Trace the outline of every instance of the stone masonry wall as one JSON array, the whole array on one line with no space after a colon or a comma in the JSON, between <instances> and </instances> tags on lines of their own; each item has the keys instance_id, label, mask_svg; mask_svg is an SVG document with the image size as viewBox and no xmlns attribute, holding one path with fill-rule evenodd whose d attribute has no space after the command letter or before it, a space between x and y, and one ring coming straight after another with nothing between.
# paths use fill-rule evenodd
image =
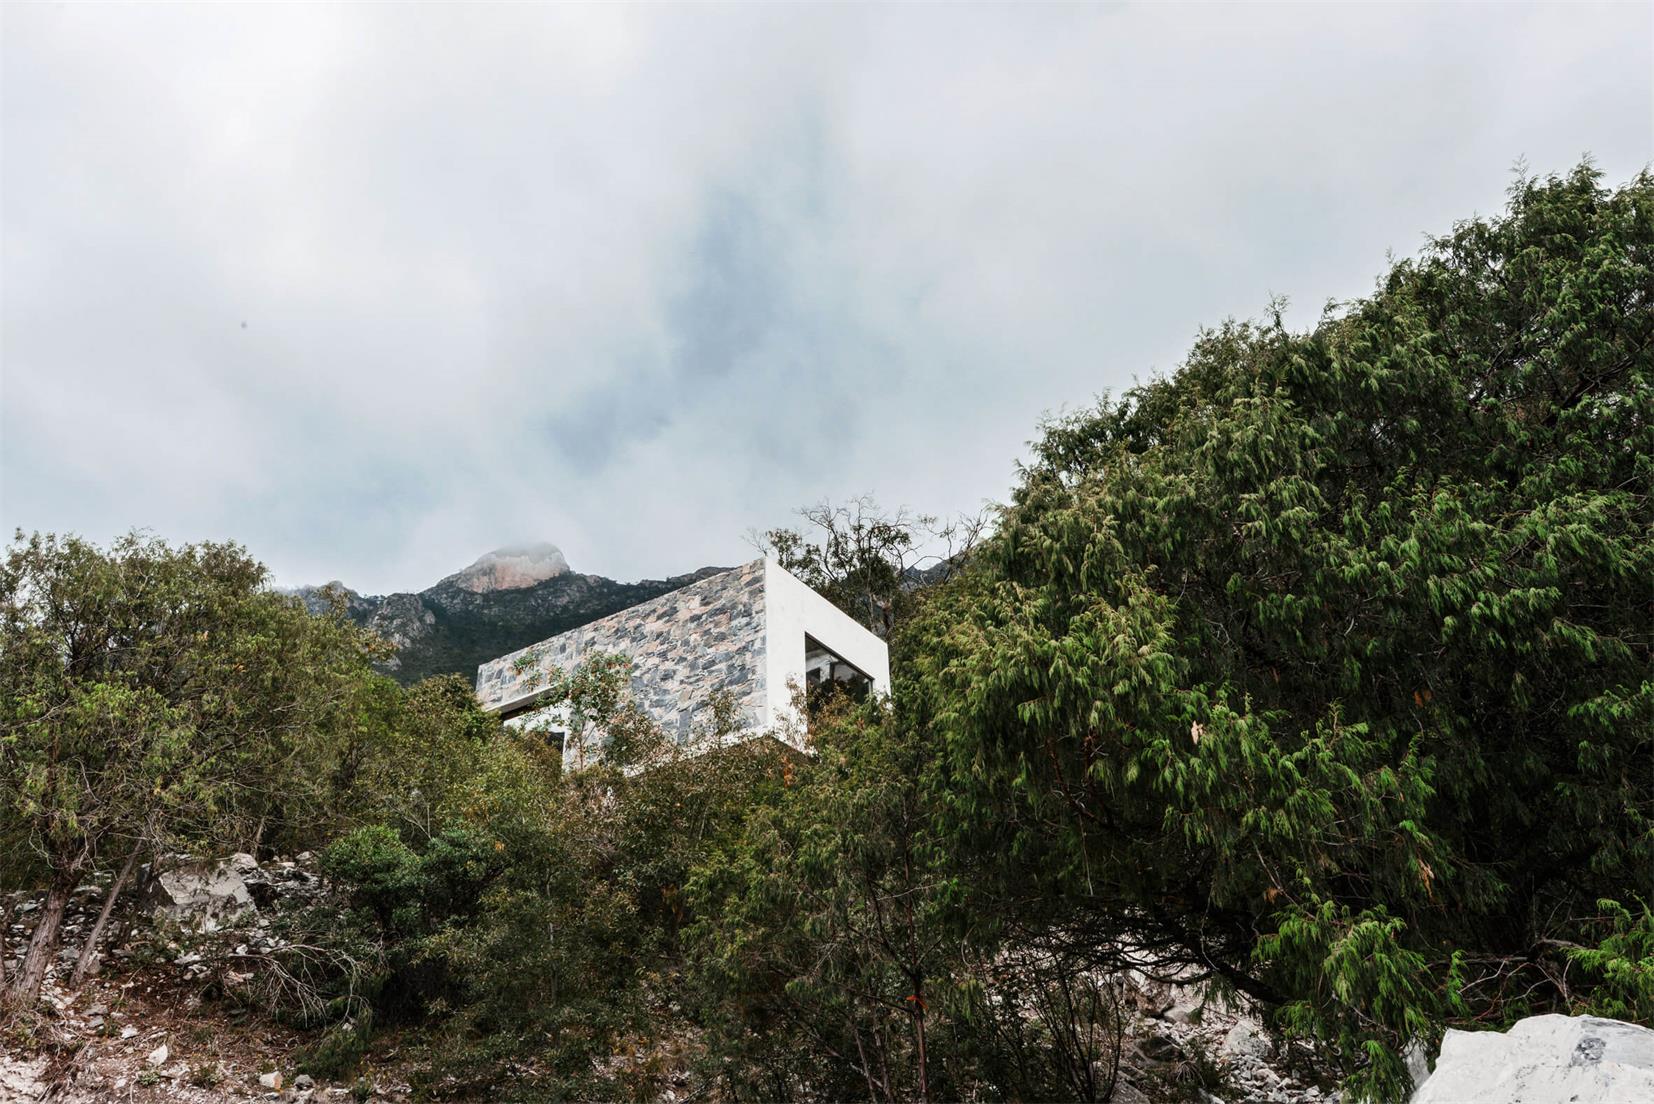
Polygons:
<instances>
[{"instance_id":1,"label":"stone masonry wall","mask_svg":"<svg viewBox=\"0 0 1654 1104\"><path fill-rule=\"evenodd\" d=\"M765 659L764 560L757 560L484 664L478 669L477 696L486 708L523 696L543 681L543 672L574 670L585 656L597 652L625 654L632 659L632 691L639 703L680 743L689 736L697 712L715 690L729 691L753 728L765 723Z\"/></svg>"}]
</instances>

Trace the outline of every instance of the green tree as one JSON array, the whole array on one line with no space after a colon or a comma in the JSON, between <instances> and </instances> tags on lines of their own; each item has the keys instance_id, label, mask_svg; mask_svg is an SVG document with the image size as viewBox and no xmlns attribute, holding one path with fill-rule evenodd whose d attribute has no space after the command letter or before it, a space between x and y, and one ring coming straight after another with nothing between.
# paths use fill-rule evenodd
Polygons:
<instances>
[{"instance_id":1,"label":"green tree","mask_svg":"<svg viewBox=\"0 0 1654 1104\"><path fill-rule=\"evenodd\" d=\"M397 782L404 795L368 805L384 821L350 831L324 853L324 865L351 905L307 941L336 948L333 975L311 979L313 1006L353 1025L333 1037L360 1045L363 995L378 1022L417 1022L429 1033L431 1082L534 1099L635 1097L653 1091L658 1070L610 1060L662 1031L661 1006L673 998L679 931L688 917L684 887L692 867L730 840L750 804L780 786L784 753L777 744L728 745L738 719L732 703L715 701L687 747L669 739L629 696L630 665L622 656L594 655L576 670L544 675L542 701L583 754L563 758L535 724L453 724L476 710L463 683L422 683L397 710L415 710L419 725L398 714L382 723L408 735L388 735L359 767L362 778ZM316 1052L358 1054L340 1044Z\"/></svg>"},{"instance_id":2,"label":"green tree","mask_svg":"<svg viewBox=\"0 0 1654 1104\"><path fill-rule=\"evenodd\" d=\"M499 720L480 709L471 682L459 675L428 678L405 689L385 676L364 681L356 698L354 717L314 780L319 792L311 801L322 813L321 838L331 838L362 825L386 825L409 839L428 839L487 799L477 789L489 770L500 733Z\"/></svg>"},{"instance_id":3,"label":"green tree","mask_svg":"<svg viewBox=\"0 0 1654 1104\"><path fill-rule=\"evenodd\" d=\"M77 538L19 534L0 568L0 807L7 809L7 834L25 844L25 854L6 859L8 873L43 875L48 892L9 996L15 1004L35 998L57 944L64 907L80 879L112 859L129 875L138 849L166 839L257 839L263 824L298 805L293 794L308 761L337 723L352 688L368 673L369 640L339 619L311 618L297 601L269 590L263 568L232 544L173 547L133 534L103 550Z\"/></svg>"},{"instance_id":4,"label":"green tree","mask_svg":"<svg viewBox=\"0 0 1654 1104\"><path fill-rule=\"evenodd\" d=\"M1588 165L1562 177L1518 180L1500 217L1467 221L1385 275L1373 296L1330 310L1310 332L1232 323L1202 335L1179 372L1046 427L998 529L912 630L910 693L948 748L947 808L961 847L1002 863L973 888L1031 926L1076 932L1105 960L1128 953L1223 982L1262 1003L1286 1031L1319 1038L1362 1093L1403 1096L1402 1045L1452 1020L1498 1023L1536 1010L1606 1008L1654 1022L1654 982L1631 934L1654 893L1654 181L1646 173L1614 191Z\"/></svg>"},{"instance_id":5,"label":"green tree","mask_svg":"<svg viewBox=\"0 0 1654 1104\"><path fill-rule=\"evenodd\" d=\"M859 1098L889 1101L957 1096L957 1085L938 1056L935 1023L949 1024L946 1006L957 978L949 952L954 933L945 914L954 888L927 801L927 748L895 720L886 701L852 708L843 700L826 705L811 721L813 760L799 762L787 772L791 783L749 816L738 843L709 857L692 878L694 972L690 983L714 1040L711 1058L726 1091L738 1099Z\"/></svg>"},{"instance_id":6,"label":"green tree","mask_svg":"<svg viewBox=\"0 0 1654 1104\"><path fill-rule=\"evenodd\" d=\"M965 562L984 529L983 517L962 517L944 524L931 515L916 515L904 508L887 513L868 495L838 506L826 501L798 511L808 527L804 530L780 528L767 531L756 541L783 566L866 627L888 640L915 606L920 587L945 581Z\"/></svg>"},{"instance_id":7,"label":"green tree","mask_svg":"<svg viewBox=\"0 0 1654 1104\"><path fill-rule=\"evenodd\" d=\"M1107 1100L1112 1092L1120 1058L1122 1020L1116 986L1051 932L1014 928L990 902L969 900L975 856L955 849L941 826L947 767L934 735L885 699L854 705L842 696L822 703L810 722L811 755L788 762L783 786L760 793L736 833L703 858L690 880L685 999L706 1046L702 1066L712 1091L732 1099L1048 1099Z\"/></svg>"}]
</instances>

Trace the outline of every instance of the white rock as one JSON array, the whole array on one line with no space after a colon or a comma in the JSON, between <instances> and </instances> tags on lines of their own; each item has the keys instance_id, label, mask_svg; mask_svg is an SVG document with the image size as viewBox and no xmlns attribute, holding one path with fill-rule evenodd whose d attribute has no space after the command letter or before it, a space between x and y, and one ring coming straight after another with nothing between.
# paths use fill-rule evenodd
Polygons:
<instances>
[{"instance_id":1,"label":"white rock","mask_svg":"<svg viewBox=\"0 0 1654 1104\"><path fill-rule=\"evenodd\" d=\"M188 927L203 931L214 931L245 913L256 911L250 892L241 874L231 860L217 863L188 862L163 872L154 880L147 902L166 918Z\"/></svg>"},{"instance_id":2,"label":"white rock","mask_svg":"<svg viewBox=\"0 0 1654 1104\"><path fill-rule=\"evenodd\" d=\"M0 1100L20 1102L42 1100L46 1098L49 1088L46 1078L48 1059L43 1056L26 1061L19 1057L13 1057L0 1049Z\"/></svg>"},{"instance_id":3,"label":"white rock","mask_svg":"<svg viewBox=\"0 0 1654 1104\"><path fill-rule=\"evenodd\" d=\"M1430 1075L1429 1056L1422 1039L1416 1037L1404 1048L1402 1055L1405 1065L1415 1091L1423 1085Z\"/></svg>"},{"instance_id":4,"label":"white rock","mask_svg":"<svg viewBox=\"0 0 1654 1104\"><path fill-rule=\"evenodd\" d=\"M129 1039L135 1037L140 1033L138 1029L130 1025L122 1027L120 1035L121 1039Z\"/></svg>"},{"instance_id":5,"label":"white rock","mask_svg":"<svg viewBox=\"0 0 1654 1104\"><path fill-rule=\"evenodd\" d=\"M1554 1014L1523 1019L1506 1032L1447 1031L1434 1072L1412 1098L1412 1104L1597 1104L1643 1104L1654 1099L1654 1030L1615 1020Z\"/></svg>"},{"instance_id":6,"label":"white rock","mask_svg":"<svg viewBox=\"0 0 1654 1104\"><path fill-rule=\"evenodd\" d=\"M283 1081L282 1075L278 1072L269 1072L259 1076L259 1083L263 1088L275 1091L279 1091L282 1087Z\"/></svg>"},{"instance_id":7,"label":"white rock","mask_svg":"<svg viewBox=\"0 0 1654 1104\"><path fill-rule=\"evenodd\" d=\"M1222 1053L1233 1058L1250 1058L1260 1060L1267 1058L1270 1052L1270 1044L1257 1021L1249 1017L1241 1017L1226 1035L1221 1046Z\"/></svg>"},{"instance_id":8,"label":"white rock","mask_svg":"<svg viewBox=\"0 0 1654 1104\"><path fill-rule=\"evenodd\" d=\"M148 1054L146 1058L147 1064L153 1067L157 1067L163 1065L168 1059L170 1055L169 1047L163 1043Z\"/></svg>"}]
</instances>

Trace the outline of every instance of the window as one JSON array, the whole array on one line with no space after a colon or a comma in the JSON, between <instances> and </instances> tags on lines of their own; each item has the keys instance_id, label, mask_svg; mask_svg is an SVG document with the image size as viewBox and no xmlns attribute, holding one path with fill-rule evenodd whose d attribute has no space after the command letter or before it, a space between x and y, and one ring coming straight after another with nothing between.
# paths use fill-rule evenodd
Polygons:
<instances>
[{"instance_id":1,"label":"window","mask_svg":"<svg viewBox=\"0 0 1654 1104\"><path fill-rule=\"evenodd\" d=\"M805 643L805 687L808 700L813 704L832 692L843 693L858 701L865 700L873 682L869 676L806 634Z\"/></svg>"}]
</instances>

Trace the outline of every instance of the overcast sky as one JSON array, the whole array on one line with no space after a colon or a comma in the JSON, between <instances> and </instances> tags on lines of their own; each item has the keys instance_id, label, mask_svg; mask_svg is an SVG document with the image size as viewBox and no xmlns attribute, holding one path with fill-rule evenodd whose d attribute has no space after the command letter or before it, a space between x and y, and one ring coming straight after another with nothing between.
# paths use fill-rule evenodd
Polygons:
<instances>
[{"instance_id":1,"label":"overcast sky","mask_svg":"<svg viewBox=\"0 0 1654 1104\"><path fill-rule=\"evenodd\" d=\"M1040 416L1175 366L1198 329L1289 296L1295 322L1310 323L1326 300L1364 294L1385 264L1463 216L1497 211L1519 157L1537 171L1566 170L1587 152L1619 183L1654 156L1654 10L1650 6L1386 5L968 8L267 6L7 5L3 13L3 346L0 523L105 538L138 526L172 539L241 540L287 584L340 578L363 591L419 589L499 544L550 539L580 570L634 579L749 558L746 531L787 522L797 505L864 492L931 511L971 510L1005 494Z\"/></svg>"}]
</instances>

